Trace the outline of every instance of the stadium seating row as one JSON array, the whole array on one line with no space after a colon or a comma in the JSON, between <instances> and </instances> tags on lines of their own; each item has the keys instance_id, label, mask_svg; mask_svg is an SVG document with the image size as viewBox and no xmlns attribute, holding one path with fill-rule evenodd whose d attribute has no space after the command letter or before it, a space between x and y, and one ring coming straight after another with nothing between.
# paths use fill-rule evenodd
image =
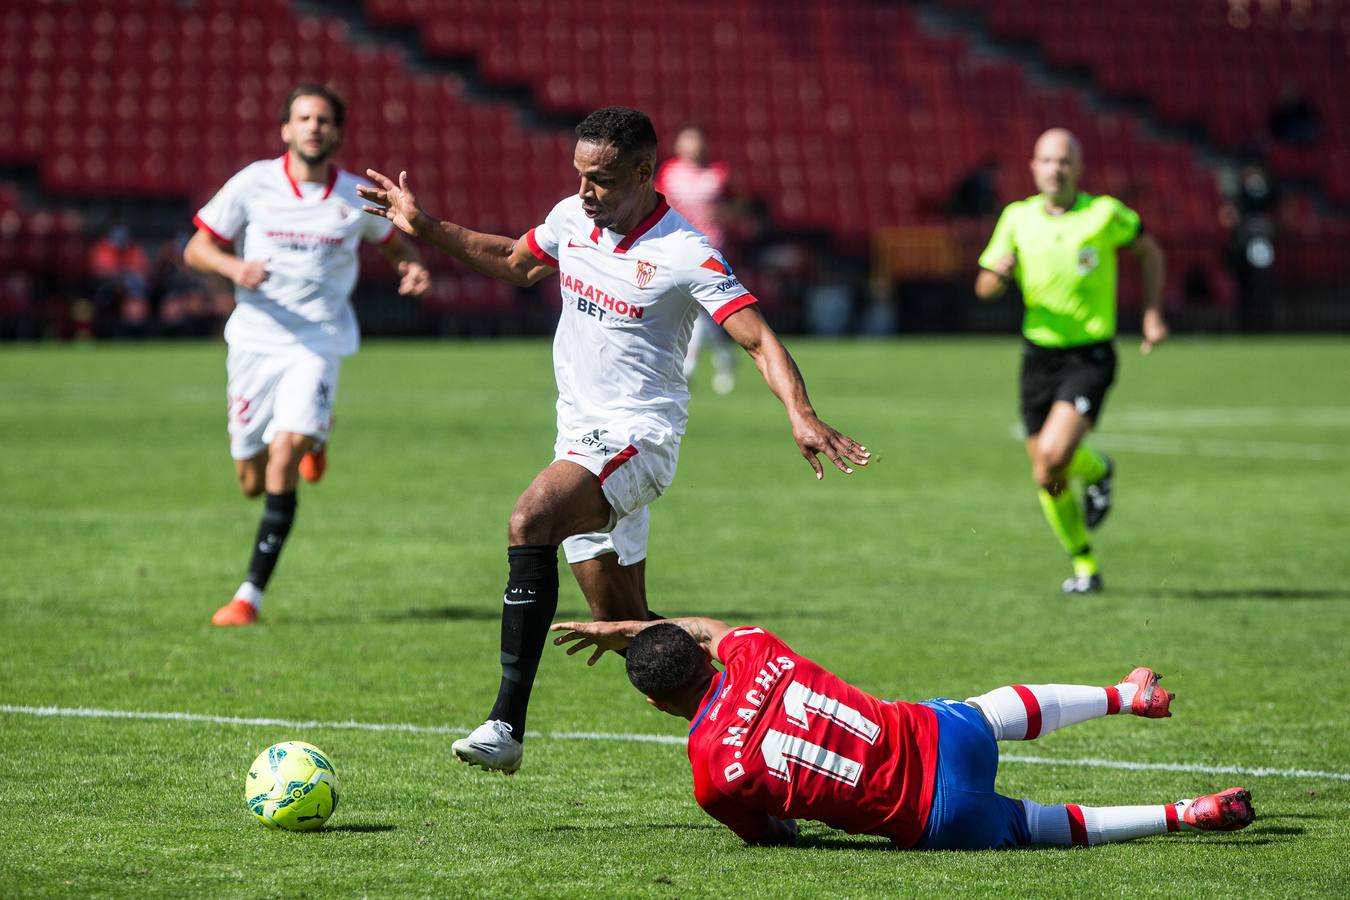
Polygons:
<instances>
[{"instance_id":1,"label":"stadium seating row","mask_svg":"<svg viewBox=\"0 0 1350 900\"><path fill-rule=\"evenodd\" d=\"M1340 0L1187 0L1140 0L1124 5L1106 0L1026 0L1015 5L993 0L954 0L964 6L983 10L993 31L1004 36L1035 41L1050 62L1089 71L1104 88L1118 95L1147 97L1162 120L1203 126L1214 140L1231 149L1264 151L1273 171L1300 177L1320 177L1334 199L1350 203L1350 175L1329 163L1350 153L1350 101L1343 87L1350 72L1350 7ZM1272 146L1271 116L1281 103L1298 100L1311 105L1319 134L1315 147Z\"/></svg>"}]
</instances>

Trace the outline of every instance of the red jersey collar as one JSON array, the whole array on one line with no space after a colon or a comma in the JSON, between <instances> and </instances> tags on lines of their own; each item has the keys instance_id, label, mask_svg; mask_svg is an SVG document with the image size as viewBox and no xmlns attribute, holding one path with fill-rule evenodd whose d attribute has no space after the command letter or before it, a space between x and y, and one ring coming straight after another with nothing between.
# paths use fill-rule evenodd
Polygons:
<instances>
[{"instance_id":1,"label":"red jersey collar","mask_svg":"<svg viewBox=\"0 0 1350 900\"><path fill-rule=\"evenodd\" d=\"M288 150L281 159L283 172L295 196L304 199L299 187L289 170L290 154ZM331 194L339 173L338 167L330 162L330 173L326 188L321 199L326 200Z\"/></svg>"},{"instance_id":2,"label":"red jersey collar","mask_svg":"<svg viewBox=\"0 0 1350 900\"><path fill-rule=\"evenodd\" d=\"M656 208L617 244L613 251L615 253L624 253L639 239L647 232L651 230L666 214L671 209L665 198L660 192L656 194L658 202Z\"/></svg>"}]
</instances>

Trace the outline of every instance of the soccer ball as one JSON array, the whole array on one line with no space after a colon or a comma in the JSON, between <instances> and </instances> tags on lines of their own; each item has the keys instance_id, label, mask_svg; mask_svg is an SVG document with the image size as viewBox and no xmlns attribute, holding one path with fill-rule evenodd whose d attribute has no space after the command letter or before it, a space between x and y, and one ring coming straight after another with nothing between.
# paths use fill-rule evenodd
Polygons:
<instances>
[{"instance_id":1,"label":"soccer ball","mask_svg":"<svg viewBox=\"0 0 1350 900\"><path fill-rule=\"evenodd\" d=\"M272 745L262 752L251 765L246 781L245 796L246 806L255 817L270 828L278 828L294 831L309 831L321 828L337 807L339 796L339 783L335 769L327 755L313 745L298 741L287 741Z\"/></svg>"}]
</instances>

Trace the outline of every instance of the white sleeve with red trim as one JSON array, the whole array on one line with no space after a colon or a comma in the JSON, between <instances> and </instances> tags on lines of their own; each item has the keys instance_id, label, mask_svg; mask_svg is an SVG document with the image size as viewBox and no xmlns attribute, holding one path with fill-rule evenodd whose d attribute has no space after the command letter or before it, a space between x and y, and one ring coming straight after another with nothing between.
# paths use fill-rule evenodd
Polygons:
<instances>
[{"instance_id":1,"label":"white sleeve with red trim","mask_svg":"<svg viewBox=\"0 0 1350 900\"><path fill-rule=\"evenodd\" d=\"M193 221L196 226L207 231L218 240L229 243L240 237L247 220L246 199L252 180L251 165L232 176L225 184L196 214Z\"/></svg>"},{"instance_id":2,"label":"white sleeve with red trim","mask_svg":"<svg viewBox=\"0 0 1350 900\"><path fill-rule=\"evenodd\" d=\"M567 205L575 199L570 197L561 201L550 211L543 224L529 230L525 235L525 239L533 255L542 262L553 268L559 268L558 256L559 246L563 235L567 234L569 230L566 224Z\"/></svg>"},{"instance_id":3,"label":"white sleeve with red trim","mask_svg":"<svg viewBox=\"0 0 1350 900\"><path fill-rule=\"evenodd\" d=\"M705 240L700 239L692 249L686 265L682 266L676 277L681 287L712 316L719 326L733 313L757 302L756 298L739 282L725 258Z\"/></svg>"}]
</instances>

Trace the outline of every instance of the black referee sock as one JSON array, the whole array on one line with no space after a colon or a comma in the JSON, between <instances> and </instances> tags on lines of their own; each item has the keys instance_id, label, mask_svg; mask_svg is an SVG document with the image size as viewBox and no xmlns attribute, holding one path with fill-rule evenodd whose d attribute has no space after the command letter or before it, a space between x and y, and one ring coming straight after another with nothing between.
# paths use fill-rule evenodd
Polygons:
<instances>
[{"instance_id":1,"label":"black referee sock","mask_svg":"<svg viewBox=\"0 0 1350 900\"><path fill-rule=\"evenodd\" d=\"M260 521L246 580L261 591L265 589L275 567L285 541L294 521L297 503L295 490L281 494L266 493L264 511Z\"/></svg>"},{"instance_id":2,"label":"black referee sock","mask_svg":"<svg viewBox=\"0 0 1350 900\"><path fill-rule=\"evenodd\" d=\"M502 676L497 699L488 718L508 722L516 740L523 741L528 703L548 632L557 608L558 596L557 545L519 545L508 548L509 576L504 596L501 632L501 656Z\"/></svg>"}]
</instances>

